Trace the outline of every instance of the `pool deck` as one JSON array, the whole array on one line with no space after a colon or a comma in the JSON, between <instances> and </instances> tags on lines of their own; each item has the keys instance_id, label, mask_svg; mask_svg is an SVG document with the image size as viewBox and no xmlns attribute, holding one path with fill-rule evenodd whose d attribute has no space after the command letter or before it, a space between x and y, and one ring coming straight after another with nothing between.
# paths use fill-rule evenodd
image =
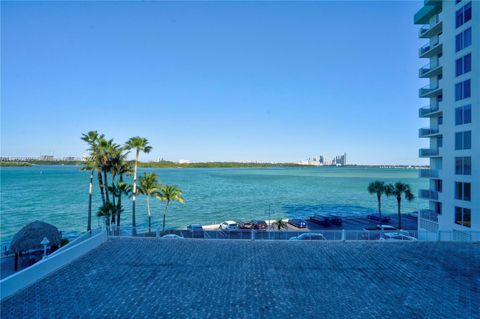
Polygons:
<instances>
[{"instance_id":1,"label":"pool deck","mask_svg":"<svg viewBox=\"0 0 480 319\"><path fill-rule=\"evenodd\" d=\"M480 318L480 243L452 242L324 242L214 240L134 238L112 238L99 247L72 263L5 300L1 304L1 318L88 318L92 317L117 318L332 318Z\"/></svg>"}]
</instances>

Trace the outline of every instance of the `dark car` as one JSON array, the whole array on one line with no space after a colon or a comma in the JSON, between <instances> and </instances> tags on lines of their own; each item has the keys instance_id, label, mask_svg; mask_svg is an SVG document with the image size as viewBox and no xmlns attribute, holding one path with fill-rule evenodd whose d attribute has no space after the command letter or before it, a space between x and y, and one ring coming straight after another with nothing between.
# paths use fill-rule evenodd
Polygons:
<instances>
[{"instance_id":1,"label":"dark car","mask_svg":"<svg viewBox=\"0 0 480 319\"><path fill-rule=\"evenodd\" d=\"M331 226L331 223L330 218L324 215L318 215L318 214L311 217L310 216L310 221L323 226L327 227Z\"/></svg>"},{"instance_id":2,"label":"dark car","mask_svg":"<svg viewBox=\"0 0 480 319\"><path fill-rule=\"evenodd\" d=\"M201 224L192 224L187 226L187 230L189 233L189 238L191 235L191 238L204 238L205 234L204 235L204 230Z\"/></svg>"},{"instance_id":3,"label":"dark car","mask_svg":"<svg viewBox=\"0 0 480 319\"><path fill-rule=\"evenodd\" d=\"M343 221L341 217L337 215L329 215L329 218L332 225L341 226L343 223Z\"/></svg>"},{"instance_id":4,"label":"dark car","mask_svg":"<svg viewBox=\"0 0 480 319\"><path fill-rule=\"evenodd\" d=\"M267 229L268 227L267 223L263 220L252 220L251 222L253 230L254 229L261 230L263 229Z\"/></svg>"},{"instance_id":5,"label":"dark car","mask_svg":"<svg viewBox=\"0 0 480 319\"><path fill-rule=\"evenodd\" d=\"M307 226L307 224L305 220L296 218L294 219L289 219L288 223L295 227L300 228L306 228Z\"/></svg>"},{"instance_id":6,"label":"dark car","mask_svg":"<svg viewBox=\"0 0 480 319\"><path fill-rule=\"evenodd\" d=\"M239 222L238 224L240 229L252 229L253 227L252 221L242 221L244 222Z\"/></svg>"},{"instance_id":7,"label":"dark car","mask_svg":"<svg viewBox=\"0 0 480 319\"><path fill-rule=\"evenodd\" d=\"M367 215L367 219L373 220L374 221L378 221L382 223L389 223L391 219L389 218L391 217L383 216L380 217L380 216L376 214L369 214L371 215Z\"/></svg>"}]
</instances>

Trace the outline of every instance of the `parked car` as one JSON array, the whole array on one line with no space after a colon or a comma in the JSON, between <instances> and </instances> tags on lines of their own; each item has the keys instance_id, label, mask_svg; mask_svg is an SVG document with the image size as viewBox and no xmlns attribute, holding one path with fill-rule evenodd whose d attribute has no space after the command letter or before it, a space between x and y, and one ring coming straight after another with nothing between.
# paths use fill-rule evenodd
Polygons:
<instances>
[{"instance_id":1,"label":"parked car","mask_svg":"<svg viewBox=\"0 0 480 319\"><path fill-rule=\"evenodd\" d=\"M327 216L323 215L318 215L318 214L311 217L310 216L310 221L311 221L320 225L328 227L331 225L331 221L330 220Z\"/></svg>"},{"instance_id":2,"label":"parked car","mask_svg":"<svg viewBox=\"0 0 480 319\"><path fill-rule=\"evenodd\" d=\"M289 238L289 240L326 240L322 233L304 233L298 236Z\"/></svg>"},{"instance_id":3,"label":"parked car","mask_svg":"<svg viewBox=\"0 0 480 319\"><path fill-rule=\"evenodd\" d=\"M414 211L412 212L411 212L407 214L407 218L416 219L418 219L419 215L419 212L418 211Z\"/></svg>"},{"instance_id":4,"label":"parked car","mask_svg":"<svg viewBox=\"0 0 480 319\"><path fill-rule=\"evenodd\" d=\"M392 233L388 232L390 233L385 233L381 234L380 239L381 240L403 241L405 240L409 241L413 241L417 240L415 237L411 236L405 234L400 232L396 233Z\"/></svg>"},{"instance_id":5,"label":"parked car","mask_svg":"<svg viewBox=\"0 0 480 319\"><path fill-rule=\"evenodd\" d=\"M389 232L394 231L398 231L398 229L390 225L377 225L369 227L368 227L363 230L372 231L385 231Z\"/></svg>"},{"instance_id":6,"label":"parked car","mask_svg":"<svg viewBox=\"0 0 480 319\"><path fill-rule=\"evenodd\" d=\"M289 219L288 223L294 226L294 227L301 228L306 228L307 226L307 224L305 220L296 218L294 219Z\"/></svg>"},{"instance_id":7,"label":"parked car","mask_svg":"<svg viewBox=\"0 0 480 319\"><path fill-rule=\"evenodd\" d=\"M343 223L343 221L341 217L337 215L330 215L328 216L332 225L341 226Z\"/></svg>"},{"instance_id":8,"label":"parked car","mask_svg":"<svg viewBox=\"0 0 480 319\"><path fill-rule=\"evenodd\" d=\"M226 221L222 223L221 223L219 228L224 231L238 231L239 229L238 224L234 221Z\"/></svg>"},{"instance_id":9,"label":"parked car","mask_svg":"<svg viewBox=\"0 0 480 319\"><path fill-rule=\"evenodd\" d=\"M391 219L390 217L386 216L380 216L376 214L369 214L368 216L367 214L367 219L368 219L381 222L382 223L390 223Z\"/></svg>"},{"instance_id":10,"label":"parked car","mask_svg":"<svg viewBox=\"0 0 480 319\"><path fill-rule=\"evenodd\" d=\"M174 234L167 234L163 236L162 235L161 239L184 239L184 238L178 235Z\"/></svg>"},{"instance_id":11,"label":"parked car","mask_svg":"<svg viewBox=\"0 0 480 319\"><path fill-rule=\"evenodd\" d=\"M253 227L252 221L242 221L244 222L239 222L238 224L240 229L252 229Z\"/></svg>"},{"instance_id":12,"label":"parked car","mask_svg":"<svg viewBox=\"0 0 480 319\"><path fill-rule=\"evenodd\" d=\"M191 224L187 226L187 231L191 232L192 239L193 238L204 238L204 230L201 224Z\"/></svg>"},{"instance_id":13,"label":"parked car","mask_svg":"<svg viewBox=\"0 0 480 319\"><path fill-rule=\"evenodd\" d=\"M267 223L263 220L252 220L251 222L253 230L254 229L260 230L267 229L268 227Z\"/></svg>"}]
</instances>

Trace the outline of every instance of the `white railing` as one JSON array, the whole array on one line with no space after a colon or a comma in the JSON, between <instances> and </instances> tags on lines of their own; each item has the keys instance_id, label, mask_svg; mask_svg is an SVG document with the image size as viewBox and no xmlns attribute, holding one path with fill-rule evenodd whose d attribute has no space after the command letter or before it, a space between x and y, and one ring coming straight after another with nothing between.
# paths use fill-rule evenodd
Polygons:
<instances>
[{"instance_id":1,"label":"white railing","mask_svg":"<svg viewBox=\"0 0 480 319\"><path fill-rule=\"evenodd\" d=\"M102 231L91 237L75 244L62 250L57 253L52 254L33 265L14 274L1 280L0 282L1 294L0 298L3 299L32 284L60 268L63 267L97 247L108 239L106 232Z\"/></svg>"}]
</instances>

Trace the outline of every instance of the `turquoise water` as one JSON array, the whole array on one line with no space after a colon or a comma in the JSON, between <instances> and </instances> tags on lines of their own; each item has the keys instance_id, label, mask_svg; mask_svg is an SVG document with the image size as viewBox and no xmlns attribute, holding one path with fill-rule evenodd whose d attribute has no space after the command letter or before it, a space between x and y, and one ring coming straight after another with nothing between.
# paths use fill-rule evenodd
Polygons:
<instances>
[{"instance_id":1,"label":"turquoise water","mask_svg":"<svg viewBox=\"0 0 480 319\"><path fill-rule=\"evenodd\" d=\"M232 169L157 169L139 170L141 175L144 171L156 171L163 183L176 184L180 186L187 201L186 205L174 204L170 207L167 222L167 227L177 227L196 222L204 224L230 219L269 218L266 209L271 205L273 212L271 217L304 217L316 212L336 213L343 215L350 215L370 213L376 210L376 197L365 190L369 182L375 180L390 182L402 181L410 184L416 194L420 188L429 188L426 180L417 178L417 170L408 169L320 167L300 168ZM8 241L24 225L37 219L51 223L68 235L74 235L85 230L87 218L89 174L81 171L75 166L32 166L34 167L1 168L1 227L2 241ZM144 228L147 222L145 198L139 196L137 208L137 223ZM152 207L154 225L158 225L165 204L153 199ZM122 224L128 226L131 219L131 201L124 199L124 211L122 217ZM405 202L403 211L408 212L427 206L423 200L416 199L412 203ZM396 212L396 203L394 198L384 199L383 210L389 212ZM100 200L97 184L95 182L94 213L99 206ZM94 225L98 222L95 216Z\"/></svg>"}]
</instances>

